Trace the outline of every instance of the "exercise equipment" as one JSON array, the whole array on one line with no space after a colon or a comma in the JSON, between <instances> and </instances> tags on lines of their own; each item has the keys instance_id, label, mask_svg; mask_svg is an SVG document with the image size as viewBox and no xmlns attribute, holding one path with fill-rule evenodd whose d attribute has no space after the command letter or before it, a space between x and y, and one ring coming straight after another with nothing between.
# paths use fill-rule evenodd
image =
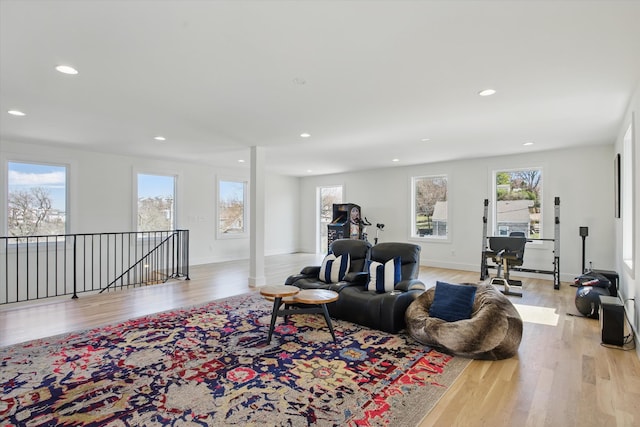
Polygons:
<instances>
[{"instance_id":1,"label":"exercise equipment","mask_svg":"<svg viewBox=\"0 0 640 427\"><path fill-rule=\"evenodd\" d=\"M368 237L367 226L371 226L372 224L368 219L367 217L363 217L365 218L360 220L360 224L362 225L362 240L364 240L368 242ZM378 245L379 236L379 232L384 228L385 224L380 223L376 223L377 230L376 231L376 235L374 239L374 245Z\"/></svg>"},{"instance_id":2,"label":"exercise equipment","mask_svg":"<svg viewBox=\"0 0 640 427\"><path fill-rule=\"evenodd\" d=\"M617 297L617 290L619 286L619 275L614 271L592 269L575 278L573 283L571 286L577 287L586 286L594 286L604 288L608 290L610 296Z\"/></svg>"},{"instance_id":3,"label":"exercise equipment","mask_svg":"<svg viewBox=\"0 0 640 427\"><path fill-rule=\"evenodd\" d=\"M604 275L593 271L588 271L583 274L579 276L574 279L574 286L578 287L589 286L604 288L608 290L611 295L611 291L612 283L610 279Z\"/></svg>"},{"instance_id":4,"label":"exercise equipment","mask_svg":"<svg viewBox=\"0 0 640 427\"><path fill-rule=\"evenodd\" d=\"M509 279L509 269L523 264L524 252L527 239L519 233L513 233L508 237L501 236L499 237L489 237L489 250L486 256L491 256L493 261L497 264L497 273L496 277L492 278L490 284L504 286L502 293L506 295L510 295L522 297L522 291L511 288L515 286L521 289L522 283L520 280ZM502 269L504 272L504 277L500 277Z\"/></svg>"},{"instance_id":5,"label":"exercise equipment","mask_svg":"<svg viewBox=\"0 0 640 427\"><path fill-rule=\"evenodd\" d=\"M597 319L599 315L600 301L600 296L609 296L610 294L607 288L595 286L582 286L576 291L575 302L577 310L586 317Z\"/></svg>"},{"instance_id":6,"label":"exercise equipment","mask_svg":"<svg viewBox=\"0 0 640 427\"><path fill-rule=\"evenodd\" d=\"M365 241L369 242L368 237L368 232L367 227L371 225L372 225L366 217L363 217L365 218L360 220L360 223L362 227L361 239Z\"/></svg>"},{"instance_id":7,"label":"exercise equipment","mask_svg":"<svg viewBox=\"0 0 640 427\"><path fill-rule=\"evenodd\" d=\"M618 297L619 281L619 276L616 271L597 269L591 269L586 273L590 273L603 276L612 284L608 288L609 292L612 297Z\"/></svg>"},{"instance_id":8,"label":"exercise equipment","mask_svg":"<svg viewBox=\"0 0 640 427\"><path fill-rule=\"evenodd\" d=\"M526 242L535 241L550 241L554 243L553 255L553 270L532 269L514 265L509 267L511 271L516 271L543 274L549 274L553 275L553 281L554 289L558 290L560 286L560 197L554 197L554 238L526 238ZM488 233L488 214L489 200L484 198L483 230L480 275L480 280L484 280L489 277L488 268L496 268L496 266L488 264L487 259L495 257L495 252L491 250L488 244L489 240ZM504 289L507 291L511 291L511 289Z\"/></svg>"},{"instance_id":9,"label":"exercise equipment","mask_svg":"<svg viewBox=\"0 0 640 427\"><path fill-rule=\"evenodd\" d=\"M617 272L609 270L595 269L592 268L592 262L589 263L589 268L586 268L585 261L585 240L589 232L588 227L582 225L579 229L579 234L582 239L582 275L576 278L572 286L578 287L585 285L584 281L592 280L595 278L608 280L609 284L606 286L612 297L616 297L619 286L619 277ZM586 276L586 280L582 279Z\"/></svg>"},{"instance_id":10,"label":"exercise equipment","mask_svg":"<svg viewBox=\"0 0 640 427\"><path fill-rule=\"evenodd\" d=\"M376 236L374 239L374 244L378 244L379 236L380 231L383 231L385 224L381 223L376 223L377 230L376 231Z\"/></svg>"}]
</instances>

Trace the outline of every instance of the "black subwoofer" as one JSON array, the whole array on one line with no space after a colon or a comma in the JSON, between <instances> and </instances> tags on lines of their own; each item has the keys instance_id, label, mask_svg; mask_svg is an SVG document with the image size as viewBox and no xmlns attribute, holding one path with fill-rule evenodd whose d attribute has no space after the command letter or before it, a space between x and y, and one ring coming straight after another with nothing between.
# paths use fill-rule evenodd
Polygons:
<instances>
[{"instance_id":1,"label":"black subwoofer","mask_svg":"<svg viewBox=\"0 0 640 427\"><path fill-rule=\"evenodd\" d=\"M599 315L602 334L602 343L618 346L623 346L624 342L624 307L617 297L607 296L600 295L600 311Z\"/></svg>"}]
</instances>

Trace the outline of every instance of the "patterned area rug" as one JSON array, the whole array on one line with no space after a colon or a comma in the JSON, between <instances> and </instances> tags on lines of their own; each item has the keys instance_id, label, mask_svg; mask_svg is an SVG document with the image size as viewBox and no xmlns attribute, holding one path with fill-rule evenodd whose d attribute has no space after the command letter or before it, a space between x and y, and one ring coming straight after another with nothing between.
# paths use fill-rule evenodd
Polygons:
<instances>
[{"instance_id":1,"label":"patterned area rug","mask_svg":"<svg viewBox=\"0 0 640 427\"><path fill-rule=\"evenodd\" d=\"M191 425L346 426L416 426L468 364L468 360L438 353L416 343L409 336L388 334L341 321L334 321L337 343L333 343L322 315L304 314L290 316L286 323L279 316L271 345L266 342L272 304L257 294L247 294L194 307L147 316L119 324L26 343L0 349L0 424L26 426L122 426Z\"/></svg>"}]
</instances>

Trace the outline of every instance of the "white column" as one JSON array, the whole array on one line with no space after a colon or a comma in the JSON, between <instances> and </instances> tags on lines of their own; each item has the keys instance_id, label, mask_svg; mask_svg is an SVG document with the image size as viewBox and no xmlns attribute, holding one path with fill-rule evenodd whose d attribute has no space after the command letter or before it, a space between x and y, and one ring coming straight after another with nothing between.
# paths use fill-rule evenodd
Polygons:
<instances>
[{"instance_id":1,"label":"white column","mask_svg":"<svg viewBox=\"0 0 640 427\"><path fill-rule=\"evenodd\" d=\"M265 223L265 188L264 165L264 147L251 146L251 153L250 199L250 268L248 282L250 287L264 286L266 281L264 266L264 245Z\"/></svg>"}]
</instances>

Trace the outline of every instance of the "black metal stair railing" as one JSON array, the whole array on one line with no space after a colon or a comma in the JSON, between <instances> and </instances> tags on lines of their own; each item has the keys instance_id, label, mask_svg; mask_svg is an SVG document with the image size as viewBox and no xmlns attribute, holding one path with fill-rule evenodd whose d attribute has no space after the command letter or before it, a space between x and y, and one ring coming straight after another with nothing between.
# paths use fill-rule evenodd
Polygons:
<instances>
[{"instance_id":1,"label":"black metal stair railing","mask_svg":"<svg viewBox=\"0 0 640 427\"><path fill-rule=\"evenodd\" d=\"M171 278L175 278L180 275L176 270L168 267L174 265L171 258L176 251L173 250L174 246L180 243L176 239L178 231L167 234L169 235L160 234L160 242L157 238L147 239L147 252L143 248L144 256L138 260L126 270L112 281L105 287L100 290L100 293L113 289L117 287L129 286L132 276L135 284L137 278L141 278L141 283L150 284L164 283Z\"/></svg>"},{"instance_id":2,"label":"black metal stair railing","mask_svg":"<svg viewBox=\"0 0 640 427\"><path fill-rule=\"evenodd\" d=\"M172 230L167 231L75 234L39 236L0 237L0 304L5 304L68 295L77 298L79 293L110 290L161 283L173 278L189 278L189 230Z\"/></svg>"}]
</instances>

